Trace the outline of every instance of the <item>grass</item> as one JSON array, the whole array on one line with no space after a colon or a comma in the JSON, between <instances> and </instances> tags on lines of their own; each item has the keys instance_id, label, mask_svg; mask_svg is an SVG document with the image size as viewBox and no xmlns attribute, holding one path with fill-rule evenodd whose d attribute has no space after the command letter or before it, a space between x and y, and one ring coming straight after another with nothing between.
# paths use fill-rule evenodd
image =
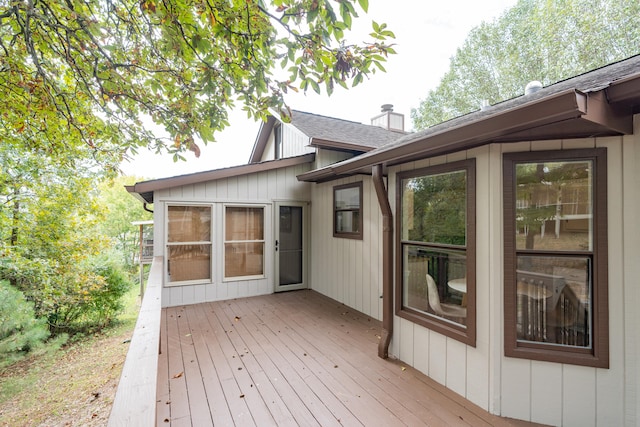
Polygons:
<instances>
[{"instance_id":1,"label":"grass","mask_svg":"<svg viewBox=\"0 0 640 427\"><path fill-rule=\"evenodd\" d=\"M62 348L54 348L13 365L0 372L0 426L101 426L106 425L128 347L128 343L135 325L139 307L138 287L134 285L125 296L125 310L113 325L101 333L74 339L72 343Z\"/></svg>"}]
</instances>

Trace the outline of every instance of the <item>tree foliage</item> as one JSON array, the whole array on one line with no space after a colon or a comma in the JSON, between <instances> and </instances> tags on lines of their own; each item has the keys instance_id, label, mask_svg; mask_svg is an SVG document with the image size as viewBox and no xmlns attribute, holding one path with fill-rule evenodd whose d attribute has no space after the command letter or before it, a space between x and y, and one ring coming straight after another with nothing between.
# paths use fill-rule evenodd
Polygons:
<instances>
[{"instance_id":1,"label":"tree foliage","mask_svg":"<svg viewBox=\"0 0 640 427\"><path fill-rule=\"evenodd\" d=\"M5 281L0 281L0 368L7 366L24 355L40 347L49 335L44 319L36 319L34 314L33 305L26 301L22 293L10 286Z\"/></svg>"},{"instance_id":2,"label":"tree foliage","mask_svg":"<svg viewBox=\"0 0 640 427\"><path fill-rule=\"evenodd\" d=\"M97 202L94 182L97 178L95 172L85 165L88 159L66 159L59 163L48 157L42 157L18 146L0 144L0 244L0 278L8 281L12 287L22 292L33 307L36 317L46 320L51 331L55 333L77 330L89 326L103 326L111 320L119 308L119 298L130 285L119 275L117 264L103 259L102 255L110 251L110 239L100 233L98 225L105 220L105 208Z\"/></svg>"},{"instance_id":3,"label":"tree foliage","mask_svg":"<svg viewBox=\"0 0 640 427\"><path fill-rule=\"evenodd\" d=\"M152 213L144 210L142 203L132 197L125 189L125 185L130 185L143 179L135 177L117 177L104 180L98 186L98 192L97 199L104 211L104 220L100 222L98 227L100 234L109 239L109 244L115 256L126 266L132 266L134 255L138 253L139 235L139 228L131 224L135 221L152 220Z\"/></svg>"},{"instance_id":4,"label":"tree foliage","mask_svg":"<svg viewBox=\"0 0 640 427\"><path fill-rule=\"evenodd\" d=\"M413 178L407 182L405 190L411 202L404 210L411 219L412 224L408 234L408 239L413 241L428 242L440 244L460 245L464 246L466 241L466 173L462 171Z\"/></svg>"},{"instance_id":5,"label":"tree foliage","mask_svg":"<svg viewBox=\"0 0 640 427\"><path fill-rule=\"evenodd\" d=\"M288 90L324 90L330 94L336 85L346 87L359 84L368 75L382 69L387 54L394 53L388 41L393 35L384 24L373 23L370 42L349 45L346 35L358 13L356 7L367 12L368 0L177 0L169 1L143 0L103 1L99 0L0 0L0 141L23 145L42 154L55 155L72 150L90 151L102 164L117 165L124 154L142 146L173 152L178 158L183 150L200 151L195 140L214 141L214 132L227 126L227 111L239 102L250 117L263 118L271 107L287 113L284 97ZM148 116L168 132L169 138L154 136L144 121ZM279 67L287 71L281 75L275 72Z\"/></svg>"},{"instance_id":6,"label":"tree foliage","mask_svg":"<svg viewBox=\"0 0 640 427\"><path fill-rule=\"evenodd\" d=\"M523 94L526 83L537 79L545 86L631 56L640 53L640 2L609 0L521 0L493 23L484 23L473 30L451 60L449 71L443 77L438 87L431 91L412 113L415 128L422 129L479 109L483 103L494 104Z\"/></svg>"}]
</instances>

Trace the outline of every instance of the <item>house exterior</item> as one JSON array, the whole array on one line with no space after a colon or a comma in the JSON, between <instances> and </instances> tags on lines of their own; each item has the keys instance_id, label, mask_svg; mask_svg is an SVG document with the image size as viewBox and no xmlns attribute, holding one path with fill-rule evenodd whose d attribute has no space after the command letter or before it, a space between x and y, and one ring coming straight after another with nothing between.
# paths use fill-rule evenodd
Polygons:
<instances>
[{"instance_id":1,"label":"house exterior","mask_svg":"<svg viewBox=\"0 0 640 427\"><path fill-rule=\"evenodd\" d=\"M164 258L162 306L172 306L306 288L310 288L384 322L378 355L398 358L493 414L551 425L607 426L640 424L640 332L640 299L638 249L640 245L640 147L640 57L634 57L416 133L404 133L402 117L386 106L370 126L294 111L290 124L271 116L261 127L248 165L134 184L127 190L154 208L155 254Z\"/></svg>"}]
</instances>

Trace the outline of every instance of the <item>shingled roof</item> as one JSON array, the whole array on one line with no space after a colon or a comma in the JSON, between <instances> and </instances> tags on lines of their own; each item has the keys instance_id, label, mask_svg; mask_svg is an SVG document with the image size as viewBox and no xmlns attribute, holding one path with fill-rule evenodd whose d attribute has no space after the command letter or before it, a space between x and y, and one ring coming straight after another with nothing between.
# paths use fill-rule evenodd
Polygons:
<instances>
[{"instance_id":1,"label":"shingled roof","mask_svg":"<svg viewBox=\"0 0 640 427\"><path fill-rule=\"evenodd\" d=\"M401 132L389 130L380 127L342 119L315 114L297 110L292 110L291 125L297 129L309 138L309 145L315 147L328 148L352 151L359 153L364 153L391 143L408 134L408 132ZM268 137L277 121L272 115L261 127L250 159L250 163L260 162Z\"/></svg>"},{"instance_id":2,"label":"shingled roof","mask_svg":"<svg viewBox=\"0 0 640 427\"><path fill-rule=\"evenodd\" d=\"M311 145L316 145L321 146L324 141L353 145L371 149L380 147L397 140L407 133L392 131L376 126L330 117L294 110L291 123L311 139Z\"/></svg>"},{"instance_id":3,"label":"shingled roof","mask_svg":"<svg viewBox=\"0 0 640 427\"><path fill-rule=\"evenodd\" d=\"M491 143L499 143L620 135L633 133L633 114L640 112L640 55L630 58L543 88L534 93L524 95L434 126L425 130L404 136L385 146L333 165L298 176L300 180L318 182L353 174L370 172L373 165L380 164L390 166L422 158L427 158L469 149Z\"/></svg>"}]
</instances>

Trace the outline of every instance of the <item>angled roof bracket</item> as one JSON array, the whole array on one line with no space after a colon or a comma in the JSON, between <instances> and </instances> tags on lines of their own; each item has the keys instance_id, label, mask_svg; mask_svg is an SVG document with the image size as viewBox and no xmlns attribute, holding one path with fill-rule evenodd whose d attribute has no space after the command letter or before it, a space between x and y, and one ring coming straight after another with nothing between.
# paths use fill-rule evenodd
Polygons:
<instances>
[{"instance_id":1,"label":"angled roof bracket","mask_svg":"<svg viewBox=\"0 0 640 427\"><path fill-rule=\"evenodd\" d=\"M608 101L604 90L588 94L587 113L581 117L583 119L621 134L629 134L633 133L633 120L631 108L627 107L613 107Z\"/></svg>"}]
</instances>

